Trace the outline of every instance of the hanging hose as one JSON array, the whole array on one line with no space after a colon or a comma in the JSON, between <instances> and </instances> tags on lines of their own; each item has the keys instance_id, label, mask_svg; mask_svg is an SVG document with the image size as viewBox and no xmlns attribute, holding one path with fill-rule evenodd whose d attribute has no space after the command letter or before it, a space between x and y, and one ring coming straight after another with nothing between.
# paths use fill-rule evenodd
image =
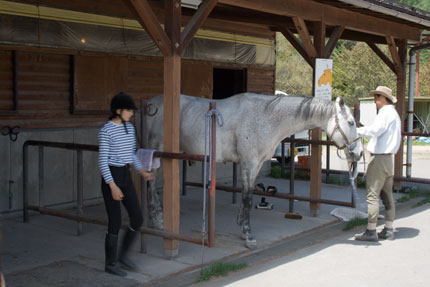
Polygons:
<instances>
[{"instance_id":1,"label":"hanging hose","mask_svg":"<svg viewBox=\"0 0 430 287\"><path fill-rule=\"evenodd\" d=\"M356 180L358 173L358 163L356 162L352 162L350 166L349 173L349 178L352 191L351 194L352 204L354 208L356 207L356 203L358 199L358 197L356 187Z\"/></svg>"},{"instance_id":2,"label":"hanging hose","mask_svg":"<svg viewBox=\"0 0 430 287\"><path fill-rule=\"evenodd\" d=\"M201 267L203 267L204 257L204 241L206 233L206 207L207 195L206 197L207 189L210 187L211 183L210 179L213 171L209 168L209 175L207 175L207 167L208 157L207 153L208 141L208 135L212 135L212 123L213 119L212 116L214 115L217 123L219 127L222 127L224 122L222 115L215 109L211 109L206 113L205 122L205 132L204 153L203 170L204 168L203 175L203 197L202 220L202 225L201 234L202 238L201 261ZM209 136L209 162L212 162L212 138L213 137Z\"/></svg>"},{"instance_id":3,"label":"hanging hose","mask_svg":"<svg viewBox=\"0 0 430 287\"><path fill-rule=\"evenodd\" d=\"M352 202L354 209L356 206L356 204L358 200L357 188L356 181L358 174L358 162L351 162L350 164L349 173L349 177L350 183L352 190L351 194L352 198ZM366 173L366 166L365 153L363 149L363 170L362 181L364 181L365 171ZM361 139L362 143L363 148L364 146L363 139Z\"/></svg>"}]
</instances>

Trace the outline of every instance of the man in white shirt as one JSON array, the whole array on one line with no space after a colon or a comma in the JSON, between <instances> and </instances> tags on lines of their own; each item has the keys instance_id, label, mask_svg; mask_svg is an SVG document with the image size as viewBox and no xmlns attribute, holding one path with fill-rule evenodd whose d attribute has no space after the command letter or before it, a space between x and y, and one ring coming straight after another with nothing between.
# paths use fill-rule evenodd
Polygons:
<instances>
[{"instance_id":1,"label":"man in white shirt","mask_svg":"<svg viewBox=\"0 0 430 287\"><path fill-rule=\"evenodd\" d=\"M400 118L394 106L397 100L392 94L392 90L384 86L378 86L376 90L370 92L369 96L374 96L377 111L377 115L372 125L361 127L357 129L358 135L362 137L371 137L367 145L367 149L371 154L370 160L366 174L366 181L368 212L368 223L366 231L361 234L355 235L355 240L366 241L378 241L378 239L394 240L393 224L395 213L395 204L392 193L393 179L393 154L396 154L401 144L401 123ZM379 200L380 196L385 207L385 226L383 230L377 234L376 229L379 212Z\"/></svg>"}]
</instances>

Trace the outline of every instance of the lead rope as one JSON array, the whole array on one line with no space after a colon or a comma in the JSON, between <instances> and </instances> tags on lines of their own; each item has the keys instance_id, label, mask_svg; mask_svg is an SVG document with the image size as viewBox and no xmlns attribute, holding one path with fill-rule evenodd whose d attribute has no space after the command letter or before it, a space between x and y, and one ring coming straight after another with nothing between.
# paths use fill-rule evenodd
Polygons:
<instances>
[{"instance_id":1,"label":"lead rope","mask_svg":"<svg viewBox=\"0 0 430 287\"><path fill-rule=\"evenodd\" d=\"M364 143L364 139L362 138L361 140L363 148L363 169L362 182L364 182L366 171L366 163L365 152Z\"/></svg>"},{"instance_id":2,"label":"lead rope","mask_svg":"<svg viewBox=\"0 0 430 287\"><path fill-rule=\"evenodd\" d=\"M212 171L209 168L209 175L207 175L207 167L208 157L207 153L208 139L208 135L212 135L212 115L215 115L216 121L219 127L222 127L224 122L222 115L215 109L211 109L206 113L205 122L205 132L204 153L203 170L204 168L203 183L203 198L202 219L202 223L201 236L202 240L201 255L201 273L203 272L204 254L204 241L206 234L206 208L207 202L206 204L207 199L206 192L207 194L207 189L211 184L211 175ZM209 162L212 162L212 138L213 137L209 136ZM209 176L209 180L207 179Z\"/></svg>"},{"instance_id":3,"label":"lead rope","mask_svg":"<svg viewBox=\"0 0 430 287\"><path fill-rule=\"evenodd\" d=\"M355 203L357 202L358 198L357 189L356 191L357 186L355 180L358 176L358 166L359 162L358 162L356 163L355 164L356 166L354 170L354 163L351 163L351 165L349 171L349 177L352 190L352 200L354 207L356 207ZM363 173L361 179L362 182L364 182L365 175L366 173L366 163L364 147L364 141L362 138L361 140L363 148Z\"/></svg>"}]
</instances>

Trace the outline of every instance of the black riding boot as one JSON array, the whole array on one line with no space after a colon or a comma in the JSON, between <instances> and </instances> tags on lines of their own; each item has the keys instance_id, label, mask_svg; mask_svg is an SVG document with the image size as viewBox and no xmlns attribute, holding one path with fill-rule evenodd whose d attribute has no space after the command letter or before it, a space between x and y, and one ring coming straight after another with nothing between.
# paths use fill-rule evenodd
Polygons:
<instances>
[{"instance_id":1,"label":"black riding boot","mask_svg":"<svg viewBox=\"0 0 430 287\"><path fill-rule=\"evenodd\" d=\"M135 263L131 261L129 257L128 256L128 252L131 245L133 243L135 238L137 234L137 232L129 228L128 228L123 238L122 244L120 252L119 261L123 266L124 267L129 270L136 271L137 267Z\"/></svg>"},{"instance_id":2,"label":"black riding boot","mask_svg":"<svg viewBox=\"0 0 430 287\"><path fill-rule=\"evenodd\" d=\"M105 272L124 277L128 274L125 271L121 269L117 261L117 251L118 235L107 233L105 239L105 254L106 258L105 261Z\"/></svg>"}]
</instances>

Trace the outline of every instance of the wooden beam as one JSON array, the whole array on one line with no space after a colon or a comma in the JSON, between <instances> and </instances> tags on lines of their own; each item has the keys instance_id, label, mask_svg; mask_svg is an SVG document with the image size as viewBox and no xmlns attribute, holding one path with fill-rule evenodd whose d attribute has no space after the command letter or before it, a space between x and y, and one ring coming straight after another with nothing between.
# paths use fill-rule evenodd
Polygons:
<instances>
[{"instance_id":1,"label":"wooden beam","mask_svg":"<svg viewBox=\"0 0 430 287\"><path fill-rule=\"evenodd\" d=\"M304 59L312 68L314 64L309 57L305 50L303 46L288 28L282 26L278 26L279 31L283 34L286 39L287 39L296 50Z\"/></svg>"},{"instance_id":2,"label":"wooden beam","mask_svg":"<svg viewBox=\"0 0 430 287\"><path fill-rule=\"evenodd\" d=\"M314 41L313 41L316 53L316 57L320 58L324 58L325 56L325 46L326 28L325 23L321 21L318 21L313 23L314 35Z\"/></svg>"},{"instance_id":3,"label":"wooden beam","mask_svg":"<svg viewBox=\"0 0 430 287\"><path fill-rule=\"evenodd\" d=\"M163 147L165 152L179 152L179 145L180 101L181 73L181 61L179 45L180 40L181 18L181 8L180 1L164 1L165 7L165 30L172 46L169 50L172 52L164 57L164 128ZM163 187L164 191L163 197L164 209L164 230L174 233L179 233L180 217L180 198L179 163L177 159L163 159L163 173L164 183ZM164 239L164 251L166 256L170 258L175 257L178 253L179 244L178 240L168 239Z\"/></svg>"},{"instance_id":4,"label":"wooden beam","mask_svg":"<svg viewBox=\"0 0 430 287\"><path fill-rule=\"evenodd\" d=\"M311 59L312 63L317 56L317 52L314 45L313 44L308 30L303 18L299 17L294 17L292 18L303 45L304 48L308 56Z\"/></svg>"},{"instance_id":5,"label":"wooden beam","mask_svg":"<svg viewBox=\"0 0 430 287\"><path fill-rule=\"evenodd\" d=\"M403 65L400 58L399 53L397 49L397 46L393 37L391 36L386 36L386 40L388 45L389 50L391 54L395 68L395 72L398 76L399 75L402 73L403 69Z\"/></svg>"},{"instance_id":6,"label":"wooden beam","mask_svg":"<svg viewBox=\"0 0 430 287\"><path fill-rule=\"evenodd\" d=\"M368 45L379 57L394 73L396 73L396 69L392 61L386 56L384 52L379 49L376 45L376 44L369 42L367 42Z\"/></svg>"},{"instance_id":7,"label":"wooden beam","mask_svg":"<svg viewBox=\"0 0 430 287\"><path fill-rule=\"evenodd\" d=\"M160 24L157 17L153 11L147 0L124 0L125 2L132 10L138 17L137 19L142 26L151 37L162 53L164 56L172 54L170 48L172 45L169 39Z\"/></svg>"},{"instance_id":8,"label":"wooden beam","mask_svg":"<svg viewBox=\"0 0 430 287\"><path fill-rule=\"evenodd\" d=\"M331 55L336 45L341 37L345 27L346 26L342 25L340 26L336 26L333 30L332 32L325 48L325 53L324 58L330 58Z\"/></svg>"},{"instance_id":9,"label":"wooden beam","mask_svg":"<svg viewBox=\"0 0 430 287\"><path fill-rule=\"evenodd\" d=\"M200 5L198 9L195 13L192 18L188 23L185 28L181 33L181 37L180 48L182 52L184 52L189 43L192 39L197 31L203 24L213 9L217 5L218 0L204 0Z\"/></svg>"},{"instance_id":10,"label":"wooden beam","mask_svg":"<svg viewBox=\"0 0 430 287\"><path fill-rule=\"evenodd\" d=\"M384 36L389 34L395 38L419 41L422 29L396 22L371 16L321 3L315 1L293 0L267 0L263 1L259 0L219 0L219 3L270 13L278 15L293 17L294 16L302 17L305 21L320 21L322 18L327 26L335 26L344 25L348 29Z\"/></svg>"}]
</instances>

